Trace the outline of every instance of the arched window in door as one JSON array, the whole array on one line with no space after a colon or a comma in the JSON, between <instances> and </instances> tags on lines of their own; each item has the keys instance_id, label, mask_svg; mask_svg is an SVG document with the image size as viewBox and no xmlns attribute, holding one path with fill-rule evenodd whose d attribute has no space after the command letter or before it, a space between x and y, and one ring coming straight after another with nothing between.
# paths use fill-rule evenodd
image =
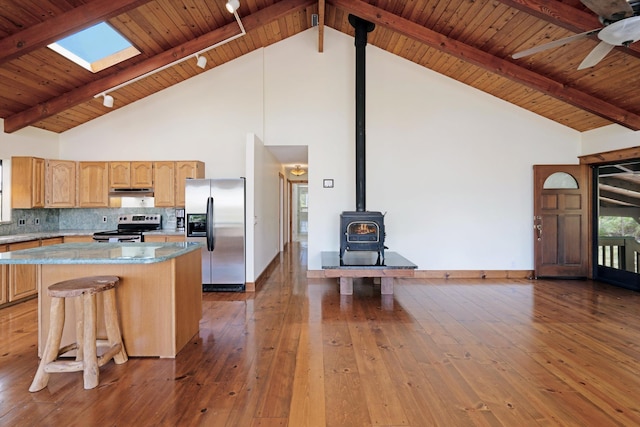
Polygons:
<instances>
[{"instance_id":1,"label":"arched window in door","mask_svg":"<svg viewBox=\"0 0 640 427\"><path fill-rule=\"evenodd\" d=\"M547 177L543 185L543 189L577 189L579 188L577 180L571 175L565 172L556 172Z\"/></svg>"}]
</instances>

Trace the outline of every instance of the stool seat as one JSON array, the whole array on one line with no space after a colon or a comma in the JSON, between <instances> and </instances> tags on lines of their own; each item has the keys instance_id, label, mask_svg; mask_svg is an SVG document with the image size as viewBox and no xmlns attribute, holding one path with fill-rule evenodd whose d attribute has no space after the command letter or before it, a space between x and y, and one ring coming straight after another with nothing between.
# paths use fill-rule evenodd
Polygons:
<instances>
[{"instance_id":1,"label":"stool seat","mask_svg":"<svg viewBox=\"0 0 640 427\"><path fill-rule=\"evenodd\" d=\"M120 332L115 297L116 286L119 282L119 276L90 276L58 282L48 287L48 293L51 297L50 324L46 343L38 369L29 390L33 393L46 387L51 373L83 371L84 389L96 388L99 381L99 368L112 359L117 364L122 364L128 360ZM60 348L65 318L65 298L74 298L76 315L76 343ZM107 340L96 340L96 297L98 293L103 293L104 314ZM60 355L76 349L76 360L56 360ZM97 346L109 347L101 356L97 356Z\"/></svg>"},{"instance_id":2,"label":"stool seat","mask_svg":"<svg viewBox=\"0 0 640 427\"><path fill-rule=\"evenodd\" d=\"M48 291L50 297L65 298L81 296L84 293L95 294L114 288L119 281L119 277L115 276L93 276L89 277L85 277L63 281L49 286Z\"/></svg>"}]
</instances>

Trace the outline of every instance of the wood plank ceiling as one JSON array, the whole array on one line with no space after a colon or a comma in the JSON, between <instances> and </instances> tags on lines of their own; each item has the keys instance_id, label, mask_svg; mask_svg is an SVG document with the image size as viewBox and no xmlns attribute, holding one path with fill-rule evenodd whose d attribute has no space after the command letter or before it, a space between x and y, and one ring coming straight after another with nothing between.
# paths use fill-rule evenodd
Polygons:
<instances>
[{"instance_id":1,"label":"wood plank ceiling","mask_svg":"<svg viewBox=\"0 0 640 427\"><path fill-rule=\"evenodd\" d=\"M241 0L238 12L247 34L205 53L208 62L205 70L198 68L194 59L175 64L114 91L114 110L257 49L267 46L311 28L313 14L319 14L318 50L331 49L321 38L325 26L353 36L347 17L351 13L375 23L377 28L369 35L369 43L387 51L579 131L585 131L616 123L637 131L640 127L640 43L615 49L594 67L578 71L577 66L598 43L596 36L516 60L511 57L513 53L547 42L601 27L598 17L577 0L282 0ZM32 126L60 133L110 112L95 95L204 49L239 32L238 24L225 8L225 0L3 0L0 4L0 115L4 120L4 130L8 133ZM48 43L105 19L136 46L142 54L95 74L81 68L46 47Z\"/></svg>"}]
</instances>

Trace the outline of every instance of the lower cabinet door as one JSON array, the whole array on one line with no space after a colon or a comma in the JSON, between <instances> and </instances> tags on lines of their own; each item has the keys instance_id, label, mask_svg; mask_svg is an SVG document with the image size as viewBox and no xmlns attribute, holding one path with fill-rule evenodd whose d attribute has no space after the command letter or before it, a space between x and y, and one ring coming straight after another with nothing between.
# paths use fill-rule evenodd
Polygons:
<instances>
[{"instance_id":1,"label":"lower cabinet door","mask_svg":"<svg viewBox=\"0 0 640 427\"><path fill-rule=\"evenodd\" d=\"M37 267L34 265L24 265L17 264L13 265L9 265L9 302L11 302L37 294ZM31 241L12 244L9 245L9 250L12 251L37 247L40 247L40 241Z\"/></svg>"},{"instance_id":2,"label":"lower cabinet door","mask_svg":"<svg viewBox=\"0 0 640 427\"><path fill-rule=\"evenodd\" d=\"M0 305L4 304L8 302L8 265L0 265ZM7 249L6 245L0 245L0 252L6 252Z\"/></svg>"}]
</instances>

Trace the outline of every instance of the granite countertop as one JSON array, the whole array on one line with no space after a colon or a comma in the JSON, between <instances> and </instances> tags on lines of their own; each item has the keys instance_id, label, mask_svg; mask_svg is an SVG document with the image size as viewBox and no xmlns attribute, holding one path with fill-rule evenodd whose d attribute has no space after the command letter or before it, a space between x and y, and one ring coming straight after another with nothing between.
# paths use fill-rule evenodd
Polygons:
<instances>
[{"instance_id":1,"label":"granite countertop","mask_svg":"<svg viewBox=\"0 0 640 427\"><path fill-rule=\"evenodd\" d=\"M69 236L90 235L94 234L94 230L59 230L57 231L53 231L32 233L16 234L0 236L0 244L6 244L30 241L51 238Z\"/></svg>"},{"instance_id":2,"label":"granite countertop","mask_svg":"<svg viewBox=\"0 0 640 427\"><path fill-rule=\"evenodd\" d=\"M367 251L346 251L341 261L338 251L333 252L321 252L322 269L360 269L364 268L371 269L416 269L417 265L395 252L385 251L384 261L380 263L377 252Z\"/></svg>"},{"instance_id":3,"label":"granite countertop","mask_svg":"<svg viewBox=\"0 0 640 427\"><path fill-rule=\"evenodd\" d=\"M43 232L16 234L0 236L0 244L6 244L24 242L52 238L68 236L90 236L94 234L94 232L105 231L109 230L88 230L84 229L80 230L68 230L62 230ZM175 229L163 229L159 230L151 231L143 233L146 235L168 235L172 236L176 235L179 236L184 235L184 230L178 231Z\"/></svg>"},{"instance_id":4,"label":"granite countertop","mask_svg":"<svg viewBox=\"0 0 640 427\"><path fill-rule=\"evenodd\" d=\"M191 242L172 242L170 243L74 243L60 244L8 252L0 254L0 264L144 264L162 262L182 255L195 250L200 250L201 243Z\"/></svg>"}]
</instances>

